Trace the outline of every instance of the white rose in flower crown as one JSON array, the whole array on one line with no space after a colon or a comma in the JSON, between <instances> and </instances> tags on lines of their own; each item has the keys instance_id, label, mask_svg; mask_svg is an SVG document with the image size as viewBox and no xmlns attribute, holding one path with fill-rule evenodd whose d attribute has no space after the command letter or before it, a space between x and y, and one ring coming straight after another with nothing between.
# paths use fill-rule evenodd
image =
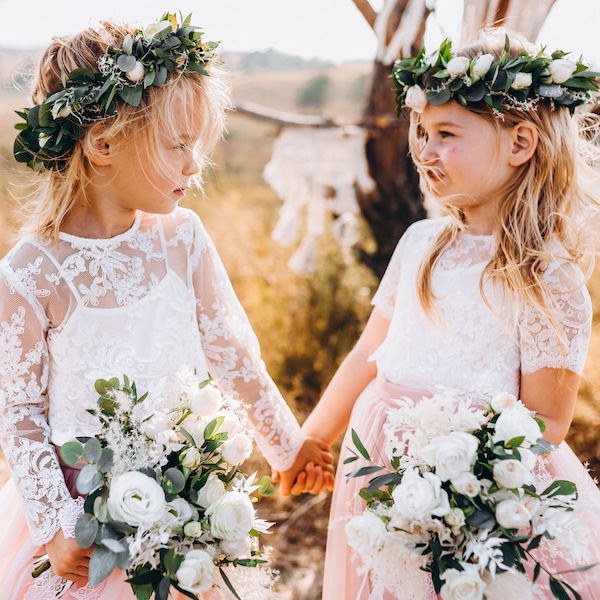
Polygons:
<instances>
[{"instance_id":1,"label":"white rose in flower crown","mask_svg":"<svg viewBox=\"0 0 600 600\"><path fill-rule=\"evenodd\" d=\"M210 473L205 484L198 492L197 504L205 508L207 508L214 503L226 493L225 489L225 485L214 472Z\"/></svg>"},{"instance_id":2,"label":"white rose in flower crown","mask_svg":"<svg viewBox=\"0 0 600 600\"><path fill-rule=\"evenodd\" d=\"M536 443L542 434L539 425L533 417L531 412L520 402L515 406L506 408L499 416L495 424L495 429L492 440L496 443L503 441L505 442L515 438L524 436L525 439L522 445L526 448Z\"/></svg>"},{"instance_id":3,"label":"white rose in flower crown","mask_svg":"<svg viewBox=\"0 0 600 600\"><path fill-rule=\"evenodd\" d=\"M215 567L213 560L209 553L204 550L196 549L188 552L176 573L177 579L181 588L194 594L205 592L212 588L213 578Z\"/></svg>"},{"instance_id":4,"label":"white rose in flower crown","mask_svg":"<svg viewBox=\"0 0 600 600\"><path fill-rule=\"evenodd\" d=\"M473 65L472 70L473 74L480 78L484 78L491 66L494 61L494 57L490 54L485 54L478 57Z\"/></svg>"},{"instance_id":5,"label":"white rose in flower crown","mask_svg":"<svg viewBox=\"0 0 600 600\"><path fill-rule=\"evenodd\" d=\"M140 472L134 471L124 473L113 478L111 482L107 505L109 513L112 519L137 527L147 528L163 518L166 506L166 501L164 492L160 485L155 480Z\"/></svg>"},{"instance_id":6,"label":"white rose in flower crown","mask_svg":"<svg viewBox=\"0 0 600 600\"><path fill-rule=\"evenodd\" d=\"M408 89L405 97L405 105L414 111L421 114L428 104L428 99L424 91L419 86L415 85Z\"/></svg>"},{"instance_id":7,"label":"white rose in flower crown","mask_svg":"<svg viewBox=\"0 0 600 600\"><path fill-rule=\"evenodd\" d=\"M252 441L245 433L238 433L229 439L222 446L221 452L223 459L233 466L237 466L243 463L251 455L253 447L252 445Z\"/></svg>"},{"instance_id":8,"label":"white rose in flower crown","mask_svg":"<svg viewBox=\"0 0 600 600\"><path fill-rule=\"evenodd\" d=\"M457 493L470 497L476 497L479 493L481 489L481 482L472 472L462 472L451 479L451 483Z\"/></svg>"},{"instance_id":9,"label":"white rose in flower crown","mask_svg":"<svg viewBox=\"0 0 600 600\"><path fill-rule=\"evenodd\" d=\"M499 414L500 413L507 408L517 405L518 399L514 395L504 392L494 395L490 403L490 404L494 412Z\"/></svg>"},{"instance_id":10,"label":"white rose in flower crown","mask_svg":"<svg viewBox=\"0 0 600 600\"><path fill-rule=\"evenodd\" d=\"M507 499L498 503L495 510L496 520L503 527L510 529L519 529L527 526L530 524L532 516L525 504L521 501L514 499Z\"/></svg>"},{"instance_id":11,"label":"white rose in flower crown","mask_svg":"<svg viewBox=\"0 0 600 600\"><path fill-rule=\"evenodd\" d=\"M411 468L406 470L401 482L392 492L395 510L401 514L405 519L419 520L431 517L431 515L442 517L446 515L450 509L447 492L441 488L441 479L435 474L427 472L421 476L416 468Z\"/></svg>"},{"instance_id":12,"label":"white rose in flower crown","mask_svg":"<svg viewBox=\"0 0 600 600\"><path fill-rule=\"evenodd\" d=\"M430 443L421 450L421 458L430 466L435 468L436 475L443 481L447 481L454 478L463 472L468 472L475 461L478 447L478 441L476 437L468 433L453 430L450 434L433 438Z\"/></svg>"},{"instance_id":13,"label":"white rose in flower crown","mask_svg":"<svg viewBox=\"0 0 600 600\"><path fill-rule=\"evenodd\" d=\"M458 56L453 58L447 63L446 69L451 77L458 77L464 75L467 71L469 67L470 63L469 58L465 57Z\"/></svg>"},{"instance_id":14,"label":"white rose in flower crown","mask_svg":"<svg viewBox=\"0 0 600 600\"><path fill-rule=\"evenodd\" d=\"M463 563L464 570L460 571L456 569L447 569L441 576L444 583L441 589L440 594L442 600L482 600L485 589L485 583L481 578L475 565Z\"/></svg>"},{"instance_id":15,"label":"white rose in flower crown","mask_svg":"<svg viewBox=\"0 0 600 600\"><path fill-rule=\"evenodd\" d=\"M380 550L384 545L387 532L384 522L370 510L365 510L362 514L353 516L347 523L345 527L348 543L356 552L362 556L372 554Z\"/></svg>"},{"instance_id":16,"label":"white rose in flower crown","mask_svg":"<svg viewBox=\"0 0 600 600\"><path fill-rule=\"evenodd\" d=\"M237 540L221 540L219 544L220 551L227 556L228 560L234 560L240 558L251 558L251 541L249 536L245 536L244 538Z\"/></svg>"},{"instance_id":17,"label":"white rose in flower crown","mask_svg":"<svg viewBox=\"0 0 600 600\"><path fill-rule=\"evenodd\" d=\"M188 521L198 518L198 513L196 509L185 500L182 498L176 498L166 504L165 517L165 521L172 526L181 526Z\"/></svg>"},{"instance_id":18,"label":"white rose in flower crown","mask_svg":"<svg viewBox=\"0 0 600 600\"><path fill-rule=\"evenodd\" d=\"M249 534L253 527L254 519L254 509L251 501L247 494L241 492L233 491L226 493L208 507L205 514L209 518L212 535L216 538L222 540L237 540Z\"/></svg>"},{"instance_id":19,"label":"white rose in flower crown","mask_svg":"<svg viewBox=\"0 0 600 600\"><path fill-rule=\"evenodd\" d=\"M533 482L533 476L531 472L521 461L512 459L498 461L493 467L493 477L498 486L509 489L516 489Z\"/></svg>"},{"instance_id":20,"label":"white rose in flower crown","mask_svg":"<svg viewBox=\"0 0 600 600\"><path fill-rule=\"evenodd\" d=\"M517 73L513 82L511 85L511 89L519 90L527 88L531 86L532 82L532 75L529 73Z\"/></svg>"},{"instance_id":21,"label":"white rose in flower crown","mask_svg":"<svg viewBox=\"0 0 600 600\"><path fill-rule=\"evenodd\" d=\"M200 416L207 416L212 414L221 408L223 400L221 392L216 386L209 384L202 388L198 388L189 394L188 398L188 402L191 412Z\"/></svg>"},{"instance_id":22,"label":"white rose in flower crown","mask_svg":"<svg viewBox=\"0 0 600 600\"><path fill-rule=\"evenodd\" d=\"M126 72L125 74L128 79L133 82L136 83L144 79L146 72L144 65L140 61L136 61L134 67Z\"/></svg>"},{"instance_id":23,"label":"white rose in flower crown","mask_svg":"<svg viewBox=\"0 0 600 600\"><path fill-rule=\"evenodd\" d=\"M144 421L141 426L142 431L149 439L156 440L158 435L171 427L171 423L168 414L162 411L157 411L151 415L151 417Z\"/></svg>"},{"instance_id":24,"label":"white rose in flower crown","mask_svg":"<svg viewBox=\"0 0 600 600\"><path fill-rule=\"evenodd\" d=\"M553 82L560 85L572 77L576 70L576 63L568 59L554 59L548 66Z\"/></svg>"}]
</instances>

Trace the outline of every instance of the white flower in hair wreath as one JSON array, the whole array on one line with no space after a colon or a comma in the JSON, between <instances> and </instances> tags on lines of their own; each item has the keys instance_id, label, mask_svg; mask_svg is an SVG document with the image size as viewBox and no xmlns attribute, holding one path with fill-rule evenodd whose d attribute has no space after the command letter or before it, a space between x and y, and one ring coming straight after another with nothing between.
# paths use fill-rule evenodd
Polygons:
<instances>
[{"instance_id":1,"label":"white flower in hair wreath","mask_svg":"<svg viewBox=\"0 0 600 600\"><path fill-rule=\"evenodd\" d=\"M434 53L428 55L423 47L418 56L397 61L391 74L396 84L396 101L399 115L406 107L420 113L428 105L441 105L453 99L467 107L487 106L500 112L507 106L519 106L527 111L543 98L561 106L566 106L572 114L577 106L596 100L600 87L600 73L589 70L589 66L580 59L576 61L567 58L568 54L562 51L554 51L550 56L544 55L544 47L535 56L521 50L516 58L510 58L510 39L506 36L505 47L497 62L491 54L479 55L472 59L453 54L451 40L445 39Z\"/></svg>"},{"instance_id":2,"label":"white flower in hair wreath","mask_svg":"<svg viewBox=\"0 0 600 600\"><path fill-rule=\"evenodd\" d=\"M202 42L202 34L198 27L190 24L191 13L179 24L175 15L167 13L158 21L141 30L136 30L124 38L122 48L110 48L97 61L97 71L80 68L62 76L62 90L50 95L41 104L16 112L25 121L14 125L19 132L14 144L14 155L17 161L25 163L34 170L63 170L77 140L82 139L87 124L116 115L119 102L138 107L145 90L151 86L163 86L170 72L179 71L185 75L193 71L206 76L210 75L203 66L215 58L218 42Z\"/></svg>"}]
</instances>

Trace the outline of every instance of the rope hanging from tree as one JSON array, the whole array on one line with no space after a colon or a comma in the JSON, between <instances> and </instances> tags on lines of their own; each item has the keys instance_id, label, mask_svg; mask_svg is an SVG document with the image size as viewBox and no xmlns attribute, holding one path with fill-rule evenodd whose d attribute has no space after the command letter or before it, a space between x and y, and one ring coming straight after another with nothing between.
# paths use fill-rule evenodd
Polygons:
<instances>
[{"instance_id":1,"label":"rope hanging from tree","mask_svg":"<svg viewBox=\"0 0 600 600\"><path fill-rule=\"evenodd\" d=\"M369 174L365 151L365 131L358 127L307 128L287 127L282 129L273 146L272 156L263 173L265 180L283 200L278 222L271 237L283 247L290 247L298 241L302 229L303 213L305 213L305 223L303 239L288 264L296 273L307 274L313 271L316 260L318 236L324 233L329 214L333 216L333 234L342 247L350 247L358 241L358 222L356 216L359 212L355 191L357 187L363 192L370 192L375 186Z\"/></svg>"}]
</instances>

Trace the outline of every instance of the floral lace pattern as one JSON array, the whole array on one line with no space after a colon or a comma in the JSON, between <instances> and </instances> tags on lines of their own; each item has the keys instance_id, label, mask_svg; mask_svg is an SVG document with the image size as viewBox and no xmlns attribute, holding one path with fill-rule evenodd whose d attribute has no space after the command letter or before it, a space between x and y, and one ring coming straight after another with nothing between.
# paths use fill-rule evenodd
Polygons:
<instances>
[{"instance_id":1,"label":"floral lace pattern","mask_svg":"<svg viewBox=\"0 0 600 600\"><path fill-rule=\"evenodd\" d=\"M580 271L573 263L557 259L547 269L545 276L555 292L554 297L564 335L563 340L558 340L548 320L529 306L515 308L501 285L488 280L484 284L484 291L489 307L480 294L473 294L473 290L478 290L481 274L491 255L492 237L462 233L441 256L433 272L432 283L437 318L429 319L423 314L417 296L415 283L420 261L428 246L446 222L446 218L423 220L415 224L405 233L396 250L373 301L382 314L391 321L386 339L374 355L380 371L386 379L397 384L432 391L439 385L472 393L489 394L501 390L518 394L521 373L532 373L544 367L566 368L580 374L583 369L591 327L591 302Z\"/></svg>"},{"instance_id":2,"label":"floral lace pattern","mask_svg":"<svg viewBox=\"0 0 600 600\"><path fill-rule=\"evenodd\" d=\"M0 440L21 497L33 541L40 545L52 538L59 527L68 532L78 507L68 492L53 448L79 436L95 435L99 425L86 409L95 407L94 380L126 374L136 381L138 388L151 391L145 409L150 413L161 401L161 391L184 363L197 370L199 376L212 376L224 390L245 401L262 452L273 467L282 471L292 463L304 439L296 420L264 368L257 341L211 241L195 214L180 208L168 216L139 215L129 231L108 240L89 240L62 233L59 245L43 245L33 238L23 239L0 263Z\"/></svg>"}]
</instances>

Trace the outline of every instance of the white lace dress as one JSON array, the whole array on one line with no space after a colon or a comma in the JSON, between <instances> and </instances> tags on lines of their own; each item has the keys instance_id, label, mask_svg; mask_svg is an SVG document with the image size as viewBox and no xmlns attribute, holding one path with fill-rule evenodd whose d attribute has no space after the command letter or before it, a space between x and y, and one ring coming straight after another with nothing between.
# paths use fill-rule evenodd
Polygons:
<instances>
[{"instance_id":1,"label":"white lace dress","mask_svg":"<svg viewBox=\"0 0 600 600\"><path fill-rule=\"evenodd\" d=\"M98 424L86 409L96 407L95 379L128 376L140 390L152 392L144 403L149 414L156 408L152 402L183 364L196 369L201 379L210 374L224 391L236 395L248 404L258 446L273 468L283 470L291 464L304 440L299 425L264 368L255 335L237 299L220 260L197 215L181 207L168 216L139 214L130 230L113 238L96 240L61 234L59 244L42 244L34 238L23 239L0 263L0 437L4 454L12 472L12 481L5 485L0 498L0 513L7 524L0 533L0 588L4 599L39 598L29 573L33 553L60 529L71 536L80 501L71 498L54 449L77 436L91 436L98 432ZM133 598L121 574L118 589L72 591L75 598Z\"/></svg>"},{"instance_id":2,"label":"white lace dress","mask_svg":"<svg viewBox=\"0 0 600 600\"><path fill-rule=\"evenodd\" d=\"M346 481L345 474L351 469L343 463L353 445L349 432L354 429L375 457L384 447L382 428L391 399L406 396L417 399L441 386L484 398L504 390L518 396L521 373L532 373L544 367L566 368L580 374L584 366L591 327L591 303L579 268L559 257L560 245L556 249L556 258L544 274L556 292L567 354L566 358L547 320L529 306L515 306L501 285L485 281L485 302L480 292L480 277L491 256L492 237L461 234L441 256L433 272L432 283L437 320L427 319L420 306L415 283L420 262L431 241L446 223L446 218L421 220L410 227L400 241L372 303L390 322L388 335L372 358L377 362L378 378L367 387L355 404L339 461L328 535L323 600L341 600L394 599L361 573L360 558L347 546L344 528L349 515L364 510L364 504L357 492L367 483L356 478ZM597 538L600 531L600 493L587 471L564 442L550 457L544 468L546 477L569 479L577 483L580 495L589 506L588 530ZM429 578L422 572L398 564L398 582L405 591L401 600L428 600L436 597ZM600 598L600 582L587 584L590 572L574 575L569 581L581 587L582 597L588 600ZM561 557L546 557L556 571L573 566L560 562ZM591 546L590 562L600 562L600 541ZM540 586L538 598L552 598L549 589Z\"/></svg>"}]
</instances>

